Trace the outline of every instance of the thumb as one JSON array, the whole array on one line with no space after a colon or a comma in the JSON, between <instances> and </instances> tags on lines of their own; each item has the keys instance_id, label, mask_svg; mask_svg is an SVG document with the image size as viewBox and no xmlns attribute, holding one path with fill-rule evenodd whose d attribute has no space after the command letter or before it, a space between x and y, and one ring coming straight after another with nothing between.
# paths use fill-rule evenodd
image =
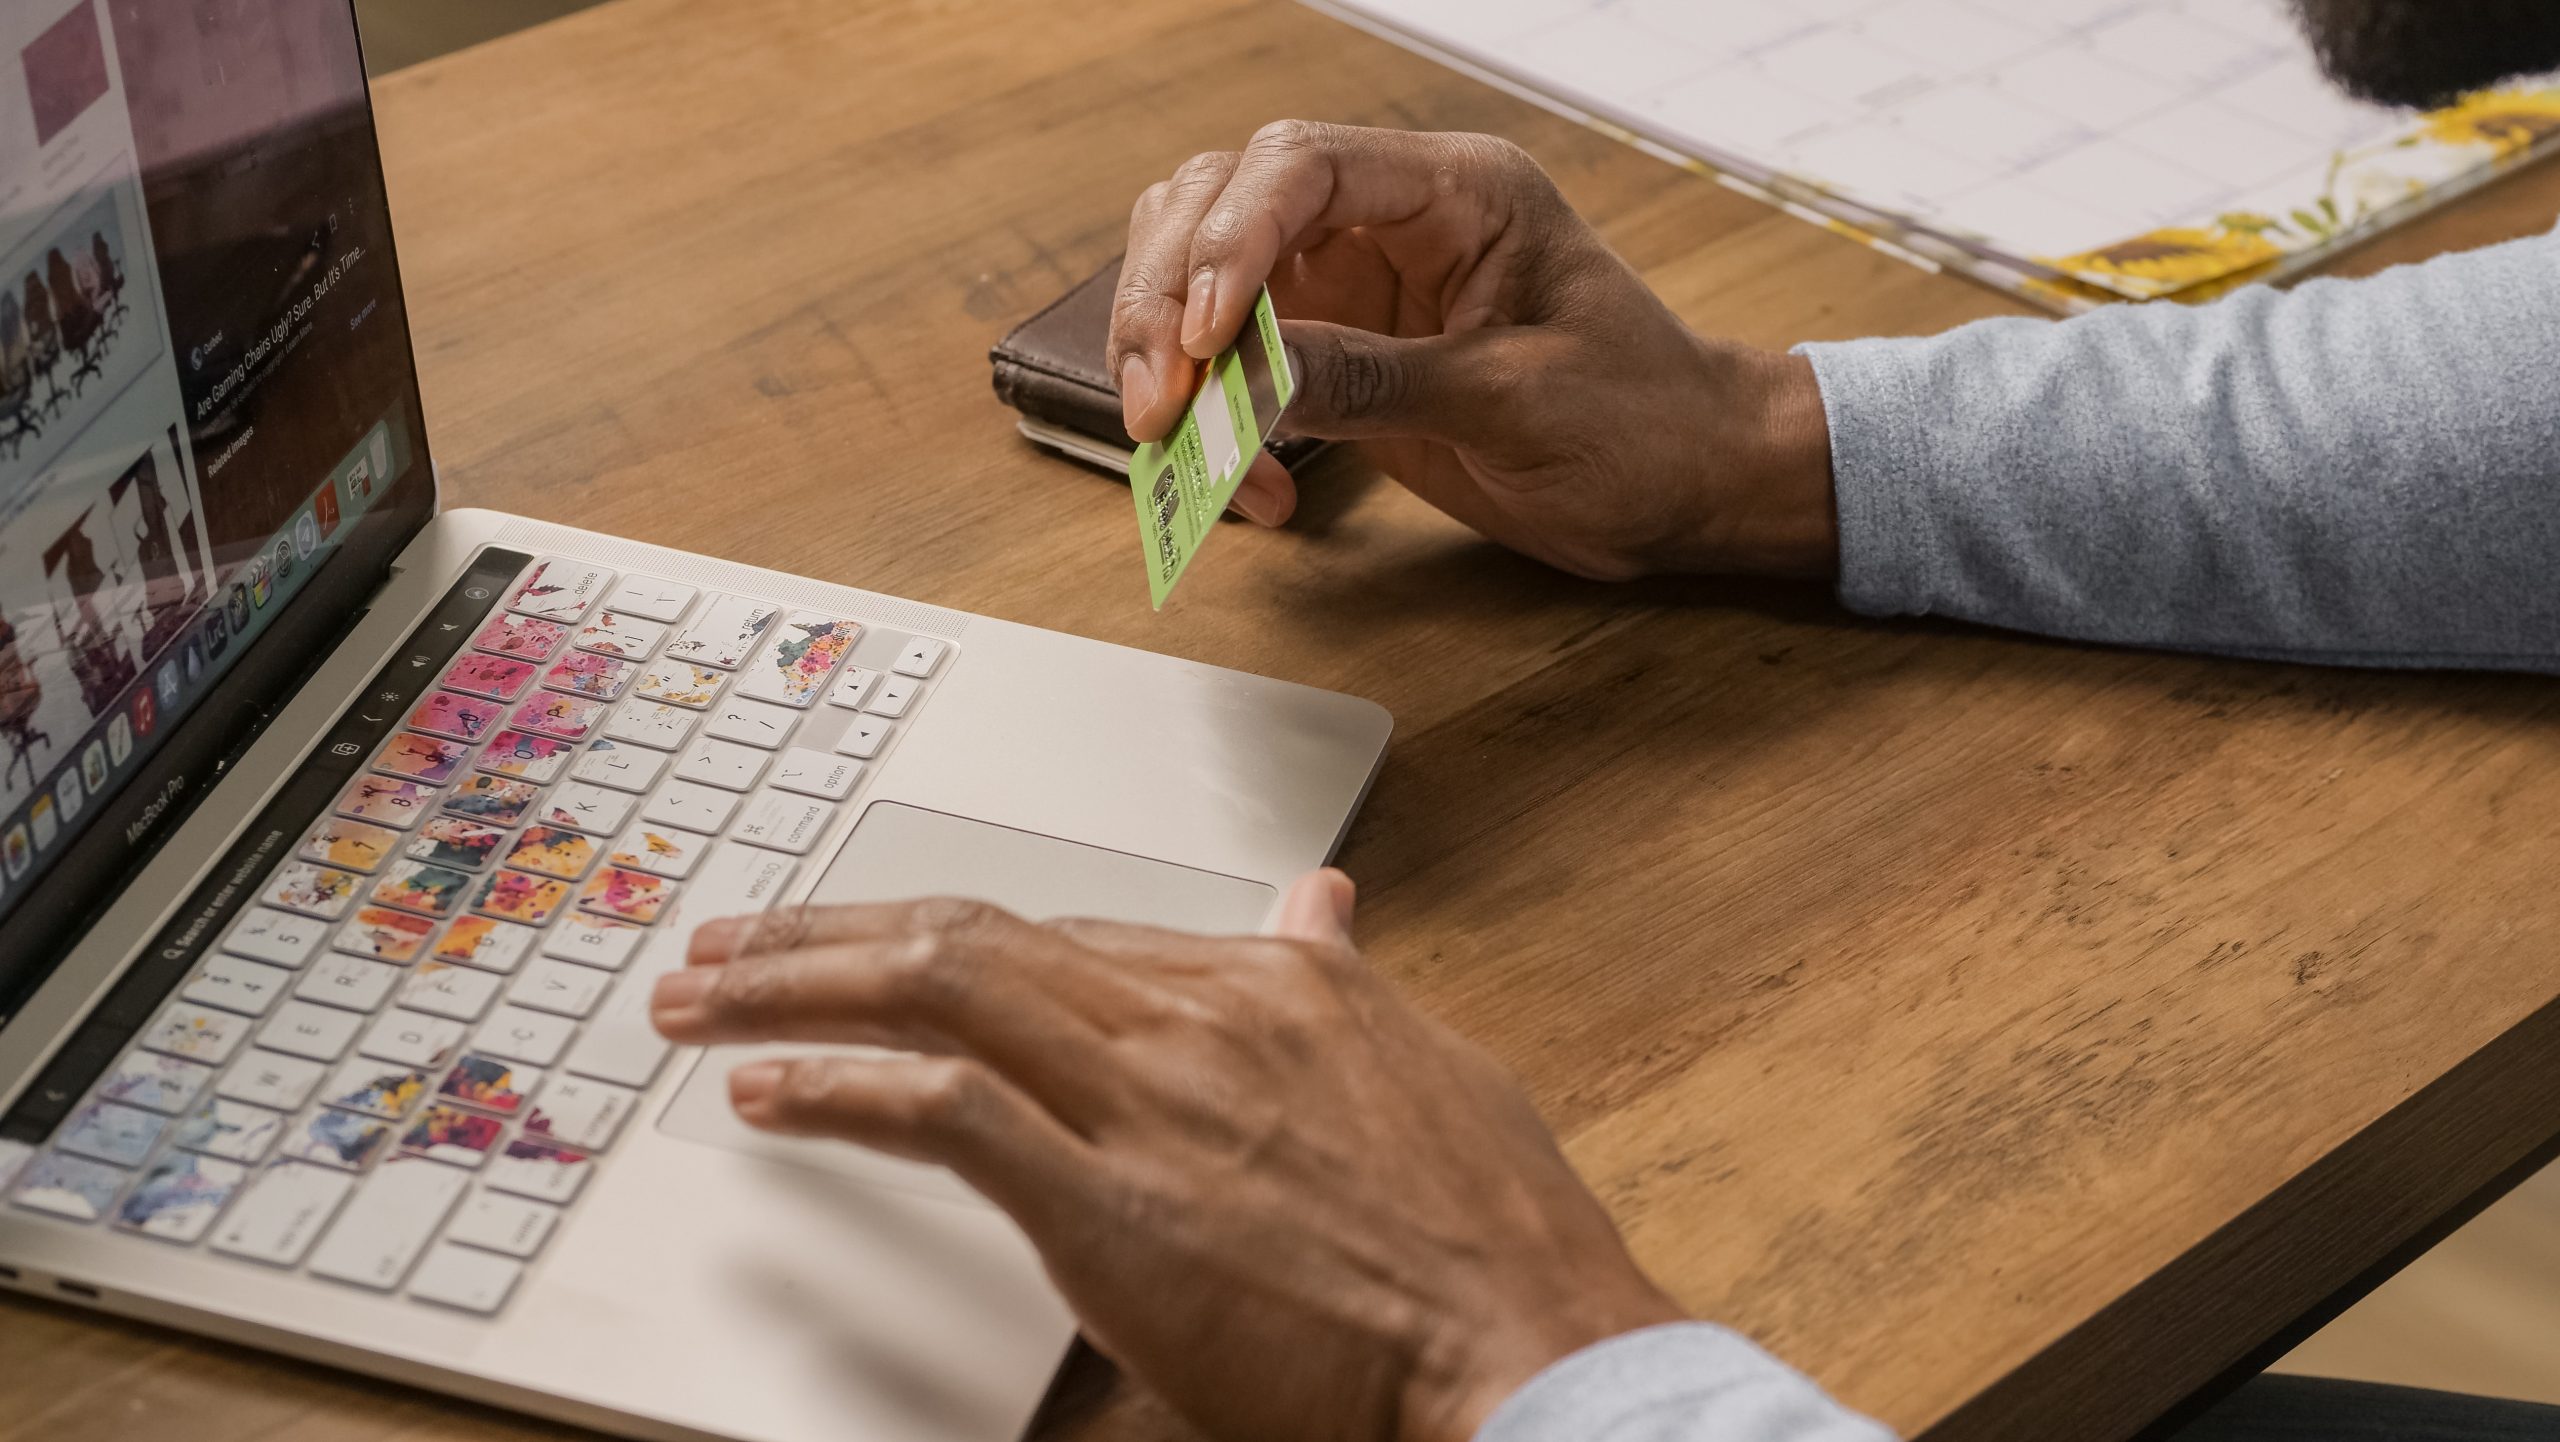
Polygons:
<instances>
[{"instance_id":1,"label":"thumb","mask_svg":"<svg viewBox=\"0 0 2560 1442\"><path fill-rule=\"evenodd\" d=\"M1501 406L1498 377L1506 373L1510 339L1496 331L1473 331L1454 336L1404 339L1322 322L1284 321L1281 328L1297 387L1286 414L1287 430L1324 439L1409 438L1453 442L1466 433L1481 433Z\"/></svg>"},{"instance_id":2,"label":"thumb","mask_svg":"<svg viewBox=\"0 0 2560 1442\"><path fill-rule=\"evenodd\" d=\"M1327 868L1299 877L1281 901L1274 935L1287 939L1350 945L1356 887L1350 878L1339 869Z\"/></svg>"}]
</instances>

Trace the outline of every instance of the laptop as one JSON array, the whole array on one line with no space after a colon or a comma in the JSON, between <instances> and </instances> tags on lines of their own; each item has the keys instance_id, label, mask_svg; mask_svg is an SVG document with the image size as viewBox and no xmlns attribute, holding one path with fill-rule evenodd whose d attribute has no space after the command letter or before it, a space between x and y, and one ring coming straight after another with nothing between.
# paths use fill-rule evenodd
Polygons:
<instances>
[{"instance_id":1,"label":"laptop","mask_svg":"<svg viewBox=\"0 0 2560 1442\"><path fill-rule=\"evenodd\" d=\"M750 1052L671 1049L647 1026L646 998L700 921L779 905L963 894L1039 917L1094 914L1232 934L1266 927L1281 887L1333 853L1382 757L1390 720L1369 702L816 580L487 510L439 510L354 21L345 0L24 0L0 12L0 1286L636 1437L998 1442L1021 1433L1072 1334L1072 1319L1017 1229L948 1174L857 1149L756 1135L725 1106L725 1074Z\"/></svg>"}]
</instances>

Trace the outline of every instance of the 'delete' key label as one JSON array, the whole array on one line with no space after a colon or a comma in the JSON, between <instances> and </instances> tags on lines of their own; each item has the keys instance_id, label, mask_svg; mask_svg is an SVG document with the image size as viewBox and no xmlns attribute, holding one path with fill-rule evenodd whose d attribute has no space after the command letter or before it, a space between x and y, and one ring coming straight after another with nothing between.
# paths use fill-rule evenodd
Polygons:
<instances>
[{"instance_id":1,"label":"'delete' key label","mask_svg":"<svg viewBox=\"0 0 2560 1442\"><path fill-rule=\"evenodd\" d=\"M1130 478L1147 562L1151 599L1159 609L1228 505L1254 457L1273 432L1296 390L1267 287L1256 299L1251 323L1235 345L1211 362L1189 411L1166 439L1140 446L1131 460Z\"/></svg>"}]
</instances>

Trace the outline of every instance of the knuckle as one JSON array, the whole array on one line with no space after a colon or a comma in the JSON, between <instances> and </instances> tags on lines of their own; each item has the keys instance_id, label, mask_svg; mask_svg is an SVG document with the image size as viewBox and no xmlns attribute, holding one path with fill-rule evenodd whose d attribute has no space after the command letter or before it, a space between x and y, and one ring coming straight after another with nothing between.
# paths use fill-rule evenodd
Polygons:
<instances>
[{"instance_id":1,"label":"knuckle","mask_svg":"<svg viewBox=\"0 0 2560 1442\"><path fill-rule=\"evenodd\" d=\"M715 1016L732 1020L759 1017L769 1014L782 1004L789 987L783 969L770 965L734 963L720 971L719 978L709 993L710 1009Z\"/></svg>"},{"instance_id":2,"label":"knuckle","mask_svg":"<svg viewBox=\"0 0 2560 1442\"><path fill-rule=\"evenodd\" d=\"M833 1110L837 1092L834 1068L826 1061L805 1059L788 1063L774 1093L773 1104L778 1111L787 1116L802 1118L822 1116Z\"/></svg>"},{"instance_id":3,"label":"knuckle","mask_svg":"<svg viewBox=\"0 0 2560 1442\"><path fill-rule=\"evenodd\" d=\"M990 929L1003 914L999 909L986 902L968 898L944 896L924 899L916 903L910 913L911 928L920 932L955 937L964 937Z\"/></svg>"},{"instance_id":4,"label":"knuckle","mask_svg":"<svg viewBox=\"0 0 2560 1442\"><path fill-rule=\"evenodd\" d=\"M1367 347L1340 346L1335 350L1331 365L1323 368L1327 406L1337 415L1349 418L1367 417L1392 410L1403 401L1407 385L1401 371L1377 351Z\"/></svg>"},{"instance_id":5,"label":"knuckle","mask_svg":"<svg viewBox=\"0 0 2560 1442\"><path fill-rule=\"evenodd\" d=\"M1233 166L1236 158L1232 152L1202 152L1189 158L1175 169L1171 189L1187 189L1222 179Z\"/></svg>"},{"instance_id":6,"label":"knuckle","mask_svg":"<svg viewBox=\"0 0 2560 1442\"><path fill-rule=\"evenodd\" d=\"M913 1093L911 1121L923 1129L949 1132L963 1128L979 1115L989 1091L989 1080L983 1068L976 1063L959 1058L937 1058L923 1064Z\"/></svg>"},{"instance_id":7,"label":"knuckle","mask_svg":"<svg viewBox=\"0 0 2560 1442\"><path fill-rule=\"evenodd\" d=\"M1324 140L1327 127L1304 119L1287 118L1267 123L1256 131L1248 145L1249 150L1290 152L1314 149Z\"/></svg>"},{"instance_id":8,"label":"knuckle","mask_svg":"<svg viewBox=\"0 0 2560 1442\"><path fill-rule=\"evenodd\" d=\"M1171 190L1168 181L1158 181L1149 185L1139 193L1132 207L1133 224L1141 222L1161 208Z\"/></svg>"}]
</instances>

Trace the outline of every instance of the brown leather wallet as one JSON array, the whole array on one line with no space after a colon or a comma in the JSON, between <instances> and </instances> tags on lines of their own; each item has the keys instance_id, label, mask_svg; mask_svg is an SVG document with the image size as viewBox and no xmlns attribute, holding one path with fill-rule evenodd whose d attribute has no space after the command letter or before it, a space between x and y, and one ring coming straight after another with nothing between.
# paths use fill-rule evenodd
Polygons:
<instances>
[{"instance_id":1,"label":"brown leather wallet","mask_svg":"<svg viewBox=\"0 0 2560 1442\"><path fill-rule=\"evenodd\" d=\"M1037 442L1109 470L1105 457L1116 457L1124 479L1128 455L1136 446L1125 430L1117 387L1105 368L1110 318L1122 263L1116 258L998 341L990 352L996 396L1026 419L1025 433ZM1294 466L1324 448L1324 442L1302 438L1275 438L1268 448L1282 463ZM1043 427L1057 428L1096 443L1092 448L1068 447L1037 433Z\"/></svg>"}]
</instances>

